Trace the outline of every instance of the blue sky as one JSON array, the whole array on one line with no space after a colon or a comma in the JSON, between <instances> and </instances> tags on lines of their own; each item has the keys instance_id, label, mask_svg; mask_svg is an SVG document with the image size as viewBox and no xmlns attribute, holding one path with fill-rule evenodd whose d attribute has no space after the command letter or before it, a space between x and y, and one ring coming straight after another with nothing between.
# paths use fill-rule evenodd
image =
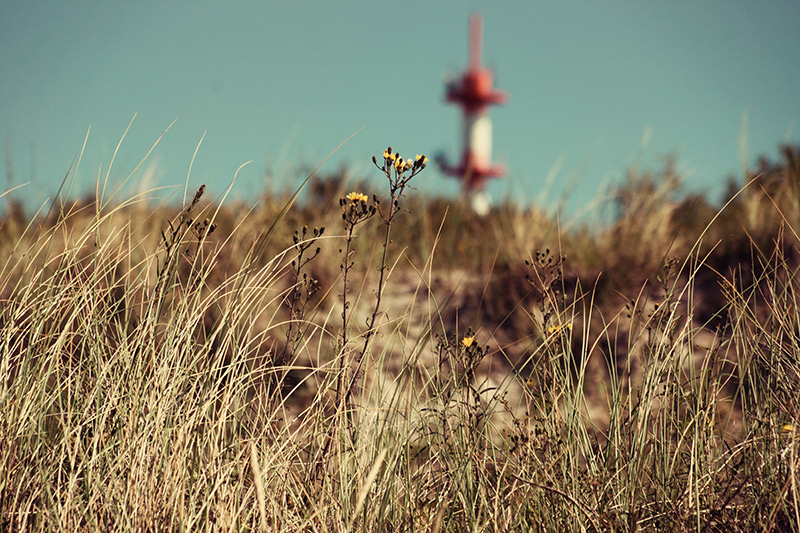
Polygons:
<instances>
[{"instance_id":1,"label":"blue sky","mask_svg":"<svg viewBox=\"0 0 800 533\"><path fill-rule=\"evenodd\" d=\"M322 2L42 1L0 0L0 133L14 183L32 182L13 194L37 204L52 196L92 127L76 181L80 191L93 190L98 175L104 176L117 144L135 113L136 117L110 172L112 184L124 180L172 120L178 119L132 182L134 188L179 185L178 200L197 144L206 133L191 172L190 188L206 182L212 192L220 193L245 161L232 194L247 199L268 187L280 190L300 183L302 168L315 166L352 133L361 130L322 167L331 172L346 164L355 176L381 187L380 176L370 169L370 158L390 144L402 153L460 153L460 111L444 103L444 77L466 67L468 16L478 10L484 17L484 62L494 69L496 86L510 92L510 102L492 109L495 160L508 166L508 178L490 183L493 198L508 196L550 205L570 190L572 208L592 201L604 184L620 181L631 164L658 169L666 154L674 154L691 190L706 191L716 200L729 174L741 174L743 116L746 120L747 159L751 164L760 154L776 157L778 144L800 139L800 63L800 2L629 2L372 2L351 0ZM456 194L457 184L430 168L416 183L422 193Z\"/></svg>"}]
</instances>

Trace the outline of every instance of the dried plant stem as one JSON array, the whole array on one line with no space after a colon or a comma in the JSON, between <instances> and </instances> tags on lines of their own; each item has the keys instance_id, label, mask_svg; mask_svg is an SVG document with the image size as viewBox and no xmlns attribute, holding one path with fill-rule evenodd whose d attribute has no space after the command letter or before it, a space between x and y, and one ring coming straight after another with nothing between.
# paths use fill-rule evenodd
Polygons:
<instances>
[{"instance_id":1,"label":"dried plant stem","mask_svg":"<svg viewBox=\"0 0 800 533\"><path fill-rule=\"evenodd\" d=\"M375 305L372 313L367 321L367 329L364 334L364 341L361 349L356 358L356 364L344 397L345 406L349 404L359 375L362 369L364 359L376 330L375 324L380 311L388 264L387 259L390 240L392 222L399 209L399 200L406 185L399 188L391 187L391 200L388 214L384 219L385 230L382 254L379 269L379 276L376 293Z\"/></svg>"}]
</instances>

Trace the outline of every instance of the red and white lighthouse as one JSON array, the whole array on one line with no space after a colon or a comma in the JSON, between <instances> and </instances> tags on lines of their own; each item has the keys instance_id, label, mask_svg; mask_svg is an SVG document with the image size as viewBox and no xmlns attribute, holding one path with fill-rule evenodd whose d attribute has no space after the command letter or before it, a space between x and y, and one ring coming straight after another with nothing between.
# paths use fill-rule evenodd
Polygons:
<instances>
[{"instance_id":1,"label":"red and white lighthouse","mask_svg":"<svg viewBox=\"0 0 800 533\"><path fill-rule=\"evenodd\" d=\"M470 19L469 38L469 66L457 81L448 84L446 90L446 100L460 105L463 115L463 153L458 166L443 165L444 172L460 179L465 193L470 196L483 192L487 179L505 176L505 167L492 163L492 126L489 114L489 105L505 103L508 98L507 92L493 88L493 76L490 70L482 66L481 52L482 44L482 20L480 14L473 14Z\"/></svg>"}]
</instances>

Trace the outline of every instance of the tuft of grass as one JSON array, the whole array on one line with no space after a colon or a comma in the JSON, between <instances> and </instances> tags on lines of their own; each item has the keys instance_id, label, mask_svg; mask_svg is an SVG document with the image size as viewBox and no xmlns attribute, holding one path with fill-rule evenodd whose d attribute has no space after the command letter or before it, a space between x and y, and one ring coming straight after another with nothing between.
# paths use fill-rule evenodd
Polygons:
<instances>
[{"instance_id":1,"label":"tuft of grass","mask_svg":"<svg viewBox=\"0 0 800 533\"><path fill-rule=\"evenodd\" d=\"M680 191L680 177L670 164L660 173L631 173L615 195L615 217L606 225L561 224L534 208L505 203L481 218L457 202L415 196L409 181L425 168L425 156L404 160L389 148L373 161L388 183L387 190L350 193L340 177L309 176L307 199L298 191L251 206L208 202L203 185L182 208L149 206L142 195L116 205L100 194L30 216L11 201L0 225L0 530L162 530L305 531L628 530L799 531L800 322L798 149L785 146L781 163L764 163L719 206Z\"/></svg>"}]
</instances>

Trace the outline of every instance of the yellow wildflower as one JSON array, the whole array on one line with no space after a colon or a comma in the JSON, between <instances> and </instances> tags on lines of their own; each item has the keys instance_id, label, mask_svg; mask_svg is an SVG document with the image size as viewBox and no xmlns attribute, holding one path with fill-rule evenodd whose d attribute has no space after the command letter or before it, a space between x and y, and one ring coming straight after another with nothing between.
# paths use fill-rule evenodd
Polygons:
<instances>
[{"instance_id":1,"label":"yellow wildflower","mask_svg":"<svg viewBox=\"0 0 800 533\"><path fill-rule=\"evenodd\" d=\"M475 342L475 340L474 336L470 336L468 337L464 337L461 342L464 347L467 348L471 347Z\"/></svg>"},{"instance_id":2,"label":"yellow wildflower","mask_svg":"<svg viewBox=\"0 0 800 533\"><path fill-rule=\"evenodd\" d=\"M429 161L428 158L423 155L417 154L415 158L418 161L422 160L423 163L427 163Z\"/></svg>"},{"instance_id":3,"label":"yellow wildflower","mask_svg":"<svg viewBox=\"0 0 800 533\"><path fill-rule=\"evenodd\" d=\"M349 200L354 203L359 201L363 203L365 203L368 201L368 197L365 195L361 193L357 192L352 192L344 197L348 200Z\"/></svg>"},{"instance_id":4,"label":"yellow wildflower","mask_svg":"<svg viewBox=\"0 0 800 533\"><path fill-rule=\"evenodd\" d=\"M563 325L554 325L549 327L548 329L548 333L551 334L556 334L566 330L571 332L572 326L571 322Z\"/></svg>"},{"instance_id":5,"label":"yellow wildflower","mask_svg":"<svg viewBox=\"0 0 800 533\"><path fill-rule=\"evenodd\" d=\"M399 171L403 168L404 162L402 158L397 158L394 163L395 168Z\"/></svg>"},{"instance_id":6,"label":"yellow wildflower","mask_svg":"<svg viewBox=\"0 0 800 533\"><path fill-rule=\"evenodd\" d=\"M387 150L385 150L383 154L384 158L384 159L394 161L398 155Z\"/></svg>"}]
</instances>

